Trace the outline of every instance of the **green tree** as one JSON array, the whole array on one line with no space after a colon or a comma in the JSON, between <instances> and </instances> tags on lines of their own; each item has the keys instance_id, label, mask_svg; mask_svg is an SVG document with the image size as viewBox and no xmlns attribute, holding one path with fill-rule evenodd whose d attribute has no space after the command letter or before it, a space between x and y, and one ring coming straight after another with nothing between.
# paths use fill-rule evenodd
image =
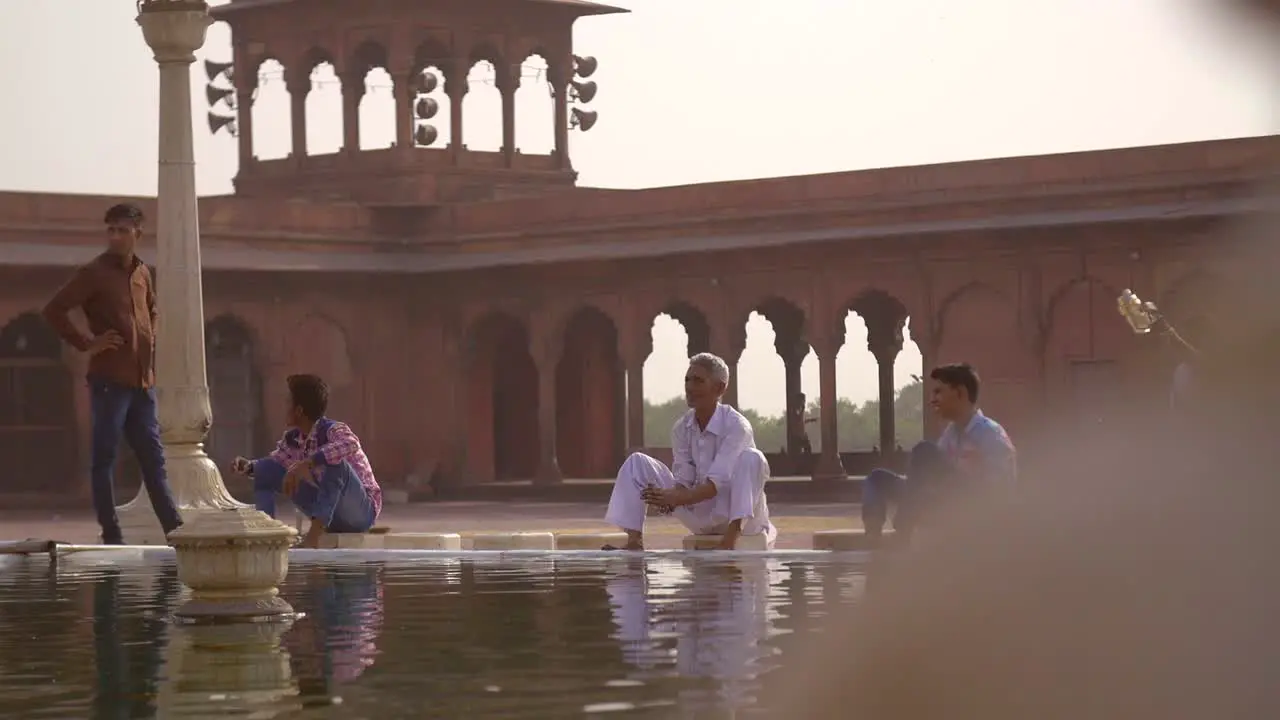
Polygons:
<instances>
[{"instance_id":1,"label":"green tree","mask_svg":"<svg viewBox=\"0 0 1280 720\"><path fill-rule=\"evenodd\" d=\"M859 405L844 398L838 398L836 405L839 446L842 451L868 451L877 446L879 439L879 402L874 400ZM917 381L898 390L895 399L895 427L898 444L908 449L923 438L923 385ZM669 447L671 428L677 420L688 409L682 397L676 397L659 404L645 402L645 443L651 447ZM765 416L752 409L741 410L751 422L755 433L757 446L766 452L777 452L786 446L785 423L782 416ZM820 424L816 421L805 425L814 453L821 450ZM807 416L817 419L821 416L821 405L815 401L807 408Z\"/></svg>"}]
</instances>

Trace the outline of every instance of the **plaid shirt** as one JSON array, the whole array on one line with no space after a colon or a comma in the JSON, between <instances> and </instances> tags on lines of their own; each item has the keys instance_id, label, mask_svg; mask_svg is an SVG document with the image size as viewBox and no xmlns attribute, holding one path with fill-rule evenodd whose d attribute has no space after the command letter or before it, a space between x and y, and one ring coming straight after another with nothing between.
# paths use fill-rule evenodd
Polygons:
<instances>
[{"instance_id":1,"label":"plaid shirt","mask_svg":"<svg viewBox=\"0 0 1280 720\"><path fill-rule=\"evenodd\" d=\"M317 467L313 471L313 477L318 477L322 465L336 465L344 461L349 462L368 494L375 512L375 518L380 515L382 507L382 492L373 472L370 462L363 450L358 438L347 424L331 420L327 435L327 444L318 447L317 429L321 423L317 422L305 439L298 428L288 430L267 457L286 468L310 458Z\"/></svg>"}]
</instances>

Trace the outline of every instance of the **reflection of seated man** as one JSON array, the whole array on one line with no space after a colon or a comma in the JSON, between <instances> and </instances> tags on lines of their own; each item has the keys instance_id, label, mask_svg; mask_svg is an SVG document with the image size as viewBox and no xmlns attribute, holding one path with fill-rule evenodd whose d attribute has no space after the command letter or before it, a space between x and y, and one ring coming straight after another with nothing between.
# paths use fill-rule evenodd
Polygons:
<instances>
[{"instance_id":1,"label":"reflection of seated man","mask_svg":"<svg viewBox=\"0 0 1280 720\"><path fill-rule=\"evenodd\" d=\"M639 452L631 455L620 468L605 519L624 530L629 537L625 549L642 550L646 504L672 514L694 534L722 534L721 549L734 549L739 536L764 534L771 548L777 533L769 520L765 490L770 471L766 458L756 447L750 422L732 407L719 403L729 381L729 369L722 359L708 352L692 357L685 379L685 396L690 409L675 424L672 431L673 468Z\"/></svg>"},{"instance_id":2,"label":"reflection of seated man","mask_svg":"<svg viewBox=\"0 0 1280 720\"><path fill-rule=\"evenodd\" d=\"M680 693L685 704L713 706L695 708L703 711L748 705L762 675L770 669L765 663L774 651L764 644L770 633L769 602L770 580L768 562L765 558L738 559L725 563L689 559L690 576L673 588L661 586L660 574L653 571L656 560L638 568L608 578L606 588L624 661L636 669L663 671L671 659L669 639L675 636L675 669L682 678L714 680L715 695L709 698L704 690L696 689ZM661 602L653 602L654 589L662 593Z\"/></svg>"},{"instance_id":3,"label":"reflection of seated man","mask_svg":"<svg viewBox=\"0 0 1280 720\"><path fill-rule=\"evenodd\" d=\"M659 623L653 605L649 600L650 579L643 556L632 556L625 570L609 577L605 587L615 628L614 639L618 640L624 662L635 668L645 670L651 669L670 657L656 637L674 633L676 629L667 623Z\"/></svg>"},{"instance_id":4,"label":"reflection of seated man","mask_svg":"<svg viewBox=\"0 0 1280 720\"><path fill-rule=\"evenodd\" d=\"M296 506L313 521L302 543L304 547L317 547L323 533L364 533L372 527L381 511L382 493L358 438L346 424L327 418L328 388L322 379L313 375L293 375L288 377L289 405L286 416L289 428L269 456L251 461L239 456L233 461L232 470L252 477L256 509L275 517L276 493L288 495Z\"/></svg>"},{"instance_id":5,"label":"reflection of seated man","mask_svg":"<svg viewBox=\"0 0 1280 720\"><path fill-rule=\"evenodd\" d=\"M948 424L936 444L925 441L916 445L910 453L906 478L886 469L874 469L866 478L863 488L862 518L868 537L880 537L887 518L887 506L891 501L898 506L893 520L895 529L905 541L918 519L923 493L932 495L940 486L951 485L1012 483L1016 478L1016 454L1013 444L1002 426L984 415L977 405L980 384L977 372L966 363L936 367L929 376L933 383L931 406Z\"/></svg>"},{"instance_id":6,"label":"reflection of seated man","mask_svg":"<svg viewBox=\"0 0 1280 720\"><path fill-rule=\"evenodd\" d=\"M307 617L285 637L290 647L301 694L306 704L322 705L332 700L335 685L354 681L373 665L378 652L376 644L383 625L384 613L381 577L377 567L366 566L345 570L328 570L317 567L307 567L307 587L298 607Z\"/></svg>"}]
</instances>

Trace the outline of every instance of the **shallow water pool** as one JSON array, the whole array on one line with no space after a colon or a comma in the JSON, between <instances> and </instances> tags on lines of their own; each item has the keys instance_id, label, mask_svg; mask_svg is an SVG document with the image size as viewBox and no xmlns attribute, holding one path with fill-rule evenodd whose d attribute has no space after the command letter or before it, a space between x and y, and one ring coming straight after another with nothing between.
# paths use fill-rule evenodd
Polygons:
<instances>
[{"instance_id":1,"label":"shallow water pool","mask_svg":"<svg viewBox=\"0 0 1280 720\"><path fill-rule=\"evenodd\" d=\"M832 609L857 602L863 591L863 566L854 557L814 554L720 557L712 553L632 556L588 554L295 553L282 595L304 616L289 624L206 627L177 626L169 618L184 596L167 548L145 552L95 552L0 561L0 717L26 718L458 718L468 720L640 717L689 718L751 717L766 711L759 696L771 673L805 637L822 632Z\"/></svg>"}]
</instances>

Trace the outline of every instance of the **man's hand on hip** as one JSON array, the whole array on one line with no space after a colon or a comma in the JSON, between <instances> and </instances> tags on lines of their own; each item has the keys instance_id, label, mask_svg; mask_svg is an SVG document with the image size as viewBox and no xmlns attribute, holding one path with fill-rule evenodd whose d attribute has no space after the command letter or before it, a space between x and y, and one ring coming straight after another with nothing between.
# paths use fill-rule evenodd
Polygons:
<instances>
[{"instance_id":1,"label":"man's hand on hip","mask_svg":"<svg viewBox=\"0 0 1280 720\"><path fill-rule=\"evenodd\" d=\"M124 338L120 333L114 330L108 330L94 338L89 347L88 351L91 356L96 355L108 350L114 350L120 348L124 343Z\"/></svg>"}]
</instances>

